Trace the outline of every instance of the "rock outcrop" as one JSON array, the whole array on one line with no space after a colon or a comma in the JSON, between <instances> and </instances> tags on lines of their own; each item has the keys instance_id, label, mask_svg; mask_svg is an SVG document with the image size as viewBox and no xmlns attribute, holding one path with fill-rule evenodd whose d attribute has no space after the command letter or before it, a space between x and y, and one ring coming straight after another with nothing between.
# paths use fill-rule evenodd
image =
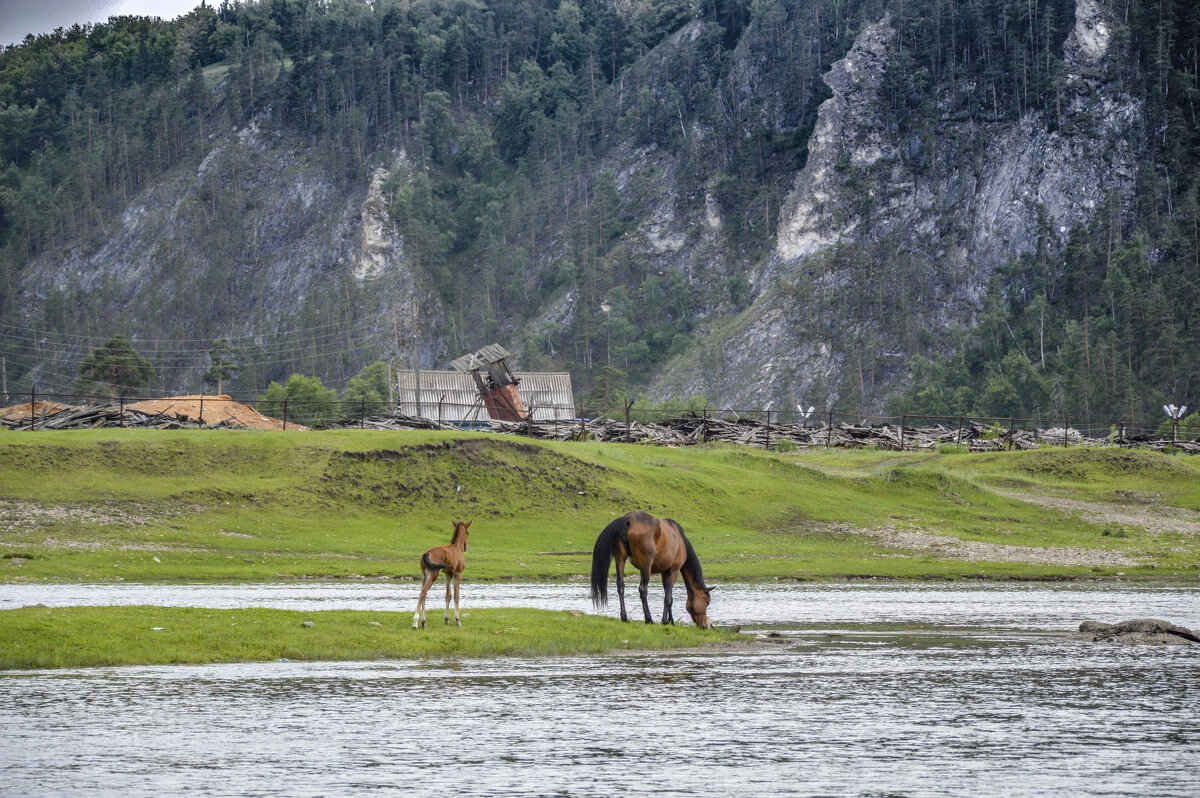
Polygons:
<instances>
[{"instance_id":1,"label":"rock outcrop","mask_svg":"<svg viewBox=\"0 0 1200 798\"><path fill-rule=\"evenodd\" d=\"M1185 645L1200 644L1200 636L1188 629L1163 620L1155 619L1132 619L1113 624L1108 624L1095 621L1084 621L1079 628L1079 637L1093 642L1129 645Z\"/></svg>"}]
</instances>

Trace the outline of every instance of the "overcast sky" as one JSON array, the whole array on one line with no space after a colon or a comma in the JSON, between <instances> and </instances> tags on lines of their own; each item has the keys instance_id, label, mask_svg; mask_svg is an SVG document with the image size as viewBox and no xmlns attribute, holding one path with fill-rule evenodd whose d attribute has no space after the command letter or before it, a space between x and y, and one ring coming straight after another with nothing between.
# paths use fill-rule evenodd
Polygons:
<instances>
[{"instance_id":1,"label":"overcast sky","mask_svg":"<svg viewBox=\"0 0 1200 798\"><path fill-rule=\"evenodd\" d=\"M28 33L47 33L59 27L67 28L76 23L93 23L106 21L110 16L130 15L153 16L171 19L186 13L200 4L200 0L109 0L102 2L95 0L0 0L0 45L19 43Z\"/></svg>"}]
</instances>

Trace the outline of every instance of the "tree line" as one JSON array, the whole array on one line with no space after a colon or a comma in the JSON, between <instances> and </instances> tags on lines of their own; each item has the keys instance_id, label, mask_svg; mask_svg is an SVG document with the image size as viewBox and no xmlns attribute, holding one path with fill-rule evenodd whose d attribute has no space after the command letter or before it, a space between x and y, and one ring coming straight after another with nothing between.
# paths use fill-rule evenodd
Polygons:
<instances>
[{"instance_id":1,"label":"tree line","mask_svg":"<svg viewBox=\"0 0 1200 798\"><path fill-rule=\"evenodd\" d=\"M770 251L780 206L805 158L817 107L829 94L819 75L847 51L858 31L890 10L898 30L884 87L884 110L895 139L931 141L947 116L986 125L1034 111L1064 130L1080 122L1063 113L1063 42L1073 23L1074 0L627 0L376 0L266 0L205 6L171 22L126 17L36 37L0 53L0 322L22 323L16 288L22 270L38 253L104 232L132 196L173 167L198 164L214 129L244 125L268 109L282 132L308 144L336 180L360 184L383 152L404 148L413 164L386 184L392 212L416 267L431 275L447 310L449 349L465 352L513 328L526 329L523 360L529 367L571 370L590 388L634 390L696 341L696 318L737 314L752 301L744 273ZM1143 101L1150 128L1136 178L1135 208L1107 207L1060 243L1009 264L991 284L976 325L956 332L951 354L919 358L909 365L911 388L889 400L897 411L1096 417L1154 410L1163 399L1192 404L1196 393L1200 262L1197 192L1200 9L1186 0L1116 0L1105 5L1115 15L1113 80ZM605 168L617 143L668 153L677 165L672 188L682 198L713 194L726 225L719 262L694 265L693 274L659 269L628 241L630 232L653 212L659 188ZM248 361L232 381L260 388L295 371L290 352L313 351L303 368L348 380L364 355L327 354L316 332L277 337L264 332L267 367ZM103 330L95 297L50 291L43 306L45 328ZM307 299L300 329L322 330L346 324L348 284ZM877 340L863 340L840 393L848 396L889 373ZM833 326L850 328L853 314L883 313L866 293L826 310ZM866 242L833 254L869 272L882 244ZM574 302L569 324L537 323L537 312L569 295ZM34 367L40 353L22 350L7 358L15 380ZM946 351L904 324L893 330L920 351ZM933 146L903 150L913 169L933 168ZM214 214L235 214L237 205L212 196ZM916 307L921 287L915 278L905 285L906 301Z\"/></svg>"}]
</instances>

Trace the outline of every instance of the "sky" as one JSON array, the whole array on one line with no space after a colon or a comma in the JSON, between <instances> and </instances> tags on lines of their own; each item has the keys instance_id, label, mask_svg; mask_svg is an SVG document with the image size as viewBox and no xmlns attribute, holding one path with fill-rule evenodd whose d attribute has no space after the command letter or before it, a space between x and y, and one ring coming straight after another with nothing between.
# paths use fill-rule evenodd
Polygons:
<instances>
[{"instance_id":1,"label":"sky","mask_svg":"<svg viewBox=\"0 0 1200 798\"><path fill-rule=\"evenodd\" d=\"M47 33L59 27L67 28L76 23L90 23L103 22L111 16L131 15L154 16L171 19L186 13L200 4L200 0L108 0L102 3L95 0L0 0L0 45L19 43L29 33Z\"/></svg>"}]
</instances>

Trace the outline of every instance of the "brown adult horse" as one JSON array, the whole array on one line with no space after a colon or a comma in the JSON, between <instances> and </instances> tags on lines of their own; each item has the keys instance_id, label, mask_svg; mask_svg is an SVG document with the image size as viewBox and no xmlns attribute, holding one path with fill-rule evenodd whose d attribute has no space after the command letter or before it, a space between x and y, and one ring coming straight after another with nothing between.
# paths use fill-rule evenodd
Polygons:
<instances>
[{"instance_id":1,"label":"brown adult horse","mask_svg":"<svg viewBox=\"0 0 1200 798\"><path fill-rule=\"evenodd\" d=\"M711 588L705 585L700 562L679 524L672 519L659 519L643 511L633 511L614 520L600 534L594 546L591 575L591 596L595 606L605 606L607 602L607 586L609 563L616 558L616 577L622 620L628 622L624 594L624 569L627 558L640 572L639 592L646 623L653 623L648 603L648 585L652 574L661 572L664 592L663 624L673 623L673 587L677 577L682 574L687 592L686 608L698 628L709 628L707 610Z\"/></svg>"},{"instance_id":2,"label":"brown adult horse","mask_svg":"<svg viewBox=\"0 0 1200 798\"><path fill-rule=\"evenodd\" d=\"M448 625L452 583L455 609L454 615L457 626L461 626L459 615L459 590L463 571L465 567L465 556L468 546L468 529L473 521L452 521L455 530L450 544L431 548L422 555L420 562L423 581L417 608L413 621L413 629L425 628L425 603L428 591L437 579L440 572L445 570L446 578L446 607L443 621Z\"/></svg>"}]
</instances>

